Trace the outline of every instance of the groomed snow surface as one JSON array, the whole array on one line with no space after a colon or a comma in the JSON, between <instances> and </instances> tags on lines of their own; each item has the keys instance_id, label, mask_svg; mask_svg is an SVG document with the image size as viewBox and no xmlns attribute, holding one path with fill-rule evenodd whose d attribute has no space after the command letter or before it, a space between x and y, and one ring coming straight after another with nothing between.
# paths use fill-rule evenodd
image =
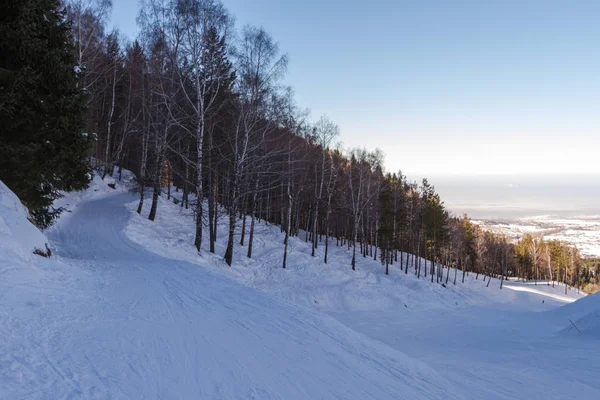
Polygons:
<instances>
[{"instance_id":1,"label":"groomed snow surface","mask_svg":"<svg viewBox=\"0 0 600 400\"><path fill-rule=\"evenodd\" d=\"M447 288L424 279L400 271L395 263L387 277L381 263L360 256L356 272L350 271L350 251L330 243L330 264L322 263L323 242L314 259L303 236L291 239L288 269L281 269L283 235L277 226L257 224L253 260L245 258L246 246L236 245L233 268L222 262L225 243L225 218L219 226L216 254L194 252L192 213L161 197L156 222L146 220L151 201L147 201L141 217L134 212L138 199L117 182L114 191L96 176L91 190L66 196L60 202L70 210L46 235L55 254L49 259L30 255L28 238L13 236L14 246L0 246L0 399L401 399L597 399L600 393L600 297L593 295L567 305L581 296L572 288L565 297L563 287L510 281L501 291L497 279L488 284L471 274L463 284L452 285L453 271ZM24 220L23 208L7 207L0 209L2 220Z\"/></svg>"}]
</instances>

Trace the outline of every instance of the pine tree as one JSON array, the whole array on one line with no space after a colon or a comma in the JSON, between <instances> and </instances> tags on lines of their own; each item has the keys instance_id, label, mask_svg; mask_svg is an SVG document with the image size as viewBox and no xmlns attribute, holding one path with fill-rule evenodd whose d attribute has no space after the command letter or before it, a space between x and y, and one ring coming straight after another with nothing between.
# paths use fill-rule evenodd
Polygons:
<instances>
[{"instance_id":1,"label":"pine tree","mask_svg":"<svg viewBox=\"0 0 600 400\"><path fill-rule=\"evenodd\" d=\"M21 199L29 209L37 224L43 227L48 226L61 211L52 207L53 201L60 197L60 191L83 189L88 185L89 168L85 158L89 140L81 133L85 109L83 94L77 88L77 73L70 28L59 0L12 0L4 3L0 19L0 124L0 177Z\"/></svg>"}]
</instances>

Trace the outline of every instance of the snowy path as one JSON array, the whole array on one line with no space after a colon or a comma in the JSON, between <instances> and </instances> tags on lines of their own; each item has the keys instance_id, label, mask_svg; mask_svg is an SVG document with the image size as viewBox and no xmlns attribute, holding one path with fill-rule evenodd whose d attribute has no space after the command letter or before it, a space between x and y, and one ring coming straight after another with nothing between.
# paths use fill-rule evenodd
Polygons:
<instances>
[{"instance_id":1,"label":"snowy path","mask_svg":"<svg viewBox=\"0 0 600 400\"><path fill-rule=\"evenodd\" d=\"M5 278L0 288L0 399L68 399L85 398L112 399L333 399L399 399L478 398L473 394L460 391L425 364L348 328L327 315L286 303L190 263L163 258L128 240L122 232L130 215L123 205L133 198L125 193L82 204L59 228L52 230L50 238L60 258L41 262L42 266L27 273L9 267L1 271Z\"/></svg>"},{"instance_id":2,"label":"snowy path","mask_svg":"<svg viewBox=\"0 0 600 400\"><path fill-rule=\"evenodd\" d=\"M562 302L569 303L575 300L567 295L554 293L550 293L543 285L547 286L547 282L541 280L538 284L540 288L531 282L523 283L524 282L515 283L511 283L507 282L504 286L506 289L537 294L541 296L546 296Z\"/></svg>"}]
</instances>

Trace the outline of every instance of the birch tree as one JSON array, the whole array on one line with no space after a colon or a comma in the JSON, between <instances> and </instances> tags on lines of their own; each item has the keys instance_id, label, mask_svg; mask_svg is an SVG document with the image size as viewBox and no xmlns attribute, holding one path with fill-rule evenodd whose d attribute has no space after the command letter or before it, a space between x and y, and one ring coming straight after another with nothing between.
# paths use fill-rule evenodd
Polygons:
<instances>
[{"instance_id":1,"label":"birch tree","mask_svg":"<svg viewBox=\"0 0 600 400\"><path fill-rule=\"evenodd\" d=\"M196 226L194 244L199 253L201 249L203 226L203 178L204 154L203 147L209 113L213 110L222 85L230 77L220 75L222 68L214 62L217 55L210 50L215 50L217 43L227 35L230 24L230 18L227 12L220 2L212 0L177 0L176 12L173 17L177 25L177 32L180 36L175 50L177 59L179 84L183 94L183 98L187 103L187 109L191 110L192 132L195 144L195 157L193 161L196 171L195 189L196 193Z\"/></svg>"},{"instance_id":2,"label":"birch tree","mask_svg":"<svg viewBox=\"0 0 600 400\"><path fill-rule=\"evenodd\" d=\"M325 186L326 166L326 161L331 143L339 134L339 130L338 126L329 120L326 116L322 116L317 123L315 127L316 146L320 154L319 166L315 170L315 183L314 187L315 191L314 202L313 215L312 234L313 238L312 245L312 256L314 257L318 242L317 237L317 225L319 213L319 207L323 200L323 190ZM330 174L329 184L331 184L332 175Z\"/></svg>"},{"instance_id":3,"label":"birch tree","mask_svg":"<svg viewBox=\"0 0 600 400\"><path fill-rule=\"evenodd\" d=\"M276 88L276 83L283 75L287 68L287 56L279 54L279 49L277 44L262 28L246 27L243 32L243 36L236 55L236 61L238 81L236 88L237 100L234 104L234 123L228 141L228 162L230 166L229 187L230 202L228 240L224 257L226 264L231 265L233 258L234 238L236 223L236 214L239 210L242 178L252 154L260 148L268 132L273 129L265 118L272 103L273 97L269 96Z\"/></svg>"}]
</instances>

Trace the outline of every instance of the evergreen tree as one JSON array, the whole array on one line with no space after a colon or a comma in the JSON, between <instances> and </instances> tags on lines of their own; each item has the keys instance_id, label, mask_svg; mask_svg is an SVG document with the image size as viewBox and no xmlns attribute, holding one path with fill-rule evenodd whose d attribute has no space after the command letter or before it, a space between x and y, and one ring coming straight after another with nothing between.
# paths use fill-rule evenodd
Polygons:
<instances>
[{"instance_id":1,"label":"evergreen tree","mask_svg":"<svg viewBox=\"0 0 600 400\"><path fill-rule=\"evenodd\" d=\"M59 0L10 0L4 3L0 19L0 120L2 127L0 131L0 177L21 199L29 209L38 225L47 227L60 211L52 207L53 201L60 196L59 191L83 189L87 186L89 179L86 155L88 140L81 131L85 109L83 94L77 89L77 75L70 28Z\"/></svg>"}]
</instances>

